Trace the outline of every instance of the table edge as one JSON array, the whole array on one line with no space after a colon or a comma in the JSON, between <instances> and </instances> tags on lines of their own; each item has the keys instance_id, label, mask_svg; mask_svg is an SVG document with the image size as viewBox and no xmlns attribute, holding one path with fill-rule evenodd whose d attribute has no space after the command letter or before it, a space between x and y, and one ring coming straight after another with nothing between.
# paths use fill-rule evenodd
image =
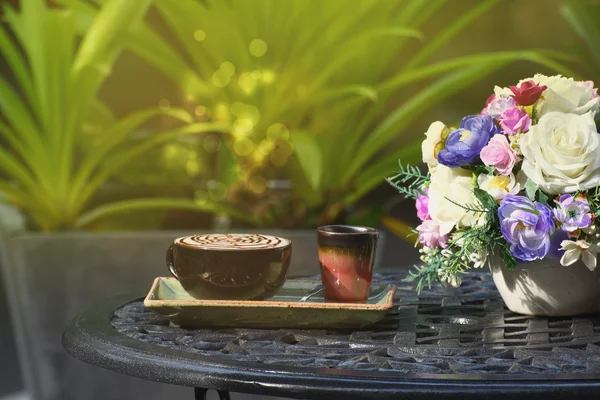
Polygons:
<instances>
[{"instance_id":1,"label":"table edge","mask_svg":"<svg viewBox=\"0 0 600 400\"><path fill-rule=\"evenodd\" d=\"M144 296L134 296L130 294L116 297L87 309L70 321L63 332L62 343L68 354L84 362L127 375L153 381L193 387L199 387L239 392L302 398L344 391L348 399L364 397L383 399L395 398L404 392L416 398L433 394L455 396L459 395L469 397L483 394L503 396L542 393L561 393L595 395L600 396L600 374L545 375L512 375L509 381L505 375L439 375L413 374L399 375L382 372L256 364L238 361L222 362L211 361L209 357L142 342L119 333L108 323L114 310L130 302L142 300Z\"/></svg>"}]
</instances>

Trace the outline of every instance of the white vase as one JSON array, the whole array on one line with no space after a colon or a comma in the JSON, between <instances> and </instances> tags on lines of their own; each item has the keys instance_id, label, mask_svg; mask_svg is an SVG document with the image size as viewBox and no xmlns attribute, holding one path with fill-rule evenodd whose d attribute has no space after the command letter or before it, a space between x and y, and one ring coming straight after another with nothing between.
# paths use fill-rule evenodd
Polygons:
<instances>
[{"instance_id":1,"label":"white vase","mask_svg":"<svg viewBox=\"0 0 600 400\"><path fill-rule=\"evenodd\" d=\"M515 313L540 316L570 316L595 313L600 311L600 266L591 272L581 261L567 267L560 265L559 259L546 259L528 263L517 264L516 270L509 270L499 257L494 257L489 260L489 265L495 284L508 308Z\"/></svg>"}]
</instances>

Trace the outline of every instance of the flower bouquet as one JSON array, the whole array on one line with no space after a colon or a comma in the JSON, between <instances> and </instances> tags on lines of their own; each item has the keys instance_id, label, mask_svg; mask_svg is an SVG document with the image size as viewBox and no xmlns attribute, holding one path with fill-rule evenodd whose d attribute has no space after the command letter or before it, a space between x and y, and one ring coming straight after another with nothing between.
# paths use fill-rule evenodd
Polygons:
<instances>
[{"instance_id":1,"label":"flower bouquet","mask_svg":"<svg viewBox=\"0 0 600 400\"><path fill-rule=\"evenodd\" d=\"M417 213L422 222L416 229L423 264L409 278L417 281L419 290L437 280L458 288L465 271L489 264L496 284L507 306L513 311L526 314L571 315L597 311L600 300L600 274L596 268L600 246L597 228L600 217L600 137L595 117L599 108L599 98L592 82L576 81L569 77L536 75L508 88L497 86L480 113L463 118L458 127L449 127L438 121L431 124L422 145L423 162L429 167L426 174L416 167L400 165L399 173L388 180L399 192L416 201Z\"/></svg>"}]
</instances>

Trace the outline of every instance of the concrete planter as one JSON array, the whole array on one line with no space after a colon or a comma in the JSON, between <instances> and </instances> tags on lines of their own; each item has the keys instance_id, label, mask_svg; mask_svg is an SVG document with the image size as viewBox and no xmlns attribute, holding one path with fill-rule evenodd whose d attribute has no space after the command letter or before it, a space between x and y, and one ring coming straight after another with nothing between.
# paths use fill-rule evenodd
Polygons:
<instances>
[{"instance_id":1,"label":"concrete planter","mask_svg":"<svg viewBox=\"0 0 600 400\"><path fill-rule=\"evenodd\" d=\"M88 306L112 296L133 291L147 292L155 276L169 276L164 260L166 249L174 238L192 233L165 231L132 233L89 233L81 232L50 234L28 233L2 239L2 269L7 297L11 312L26 387L35 400L108 400L135 399L156 400L168 398L192 398L191 389L159 384L128 377L106 370L84 364L68 356L61 346L62 330L67 321ZM289 276L294 276L318 273L316 234L314 230L298 231L276 231L260 230L261 233L281 236L292 240L293 248ZM252 399L258 396L241 396L237 399Z\"/></svg>"},{"instance_id":2,"label":"concrete planter","mask_svg":"<svg viewBox=\"0 0 600 400\"><path fill-rule=\"evenodd\" d=\"M591 272L582 262L566 267L561 265L558 259L546 259L524 264L518 264L516 269L509 271L498 257L490 260L489 265L495 283L507 307L512 311L519 314L543 316L572 316L600 312L600 267Z\"/></svg>"}]
</instances>

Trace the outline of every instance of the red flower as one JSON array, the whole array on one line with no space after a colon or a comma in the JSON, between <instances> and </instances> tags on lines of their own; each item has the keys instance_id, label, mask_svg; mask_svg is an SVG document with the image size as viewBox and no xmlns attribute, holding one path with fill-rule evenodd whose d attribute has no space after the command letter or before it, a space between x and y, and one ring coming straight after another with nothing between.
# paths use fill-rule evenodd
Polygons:
<instances>
[{"instance_id":1,"label":"red flower","mask_svg":"<svg viewBox=\"0 0 600 400\"><path fill-rule=\"evenodd\" d=\"M510 86L510 88L514 95L511 95L517 103L522 106L528 106L534 104L538 100L542 93L542 92L548 87L544 85L540 86L532 80L529 80L521 83L520 87Z\"/></svg>"}]
</instances>

